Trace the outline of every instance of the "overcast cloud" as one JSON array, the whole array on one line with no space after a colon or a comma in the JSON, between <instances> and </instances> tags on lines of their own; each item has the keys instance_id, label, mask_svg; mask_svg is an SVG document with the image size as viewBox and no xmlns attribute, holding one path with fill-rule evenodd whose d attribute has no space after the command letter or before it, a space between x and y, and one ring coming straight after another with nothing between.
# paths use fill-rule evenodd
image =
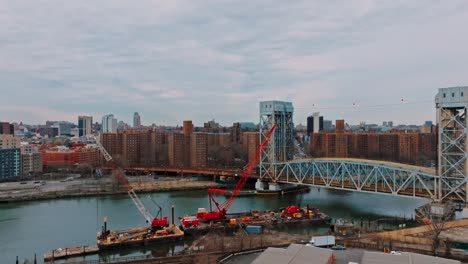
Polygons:
<instances>
[{"instance_id":1,"label":"overcast cloud","mask_svg":"<svg viewBox=\"0 0 468 264\"><path fill-rule=\"evenodd\" d=\"M392 120L398 123L420 123L435 119L433 99L439 87L468 85L468 2L464 0L436 1L309 1L202 1L151 1L147 0L127 1L0 0L0 120L42 124L46 120L77 120L77 115L90 114L98 121L103 114L112 113L120 120L130 122L134 111L140 112L143 124L181 124L183 119L193 119L196 125L213 118L225 125L238 121L258 121L258 101L271 99L292 101L295 107L295 123L304 123L307 115L319 110L328 119L344 118L350 123Z\"/></svg>"}]
</instances>

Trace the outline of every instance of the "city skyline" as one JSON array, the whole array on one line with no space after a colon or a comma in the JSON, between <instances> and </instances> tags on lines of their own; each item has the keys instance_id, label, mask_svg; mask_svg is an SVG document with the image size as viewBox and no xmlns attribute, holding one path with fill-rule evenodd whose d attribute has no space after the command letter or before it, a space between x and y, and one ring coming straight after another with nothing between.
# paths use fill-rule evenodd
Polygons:
<instances>
[{"instance_id":1,"label":"city skyline","mask_svg":"<svg viewBox=\"0 0 468 264\"><path fill-rule=\"evenodd\" d=\"M206 1L189 2L179 1L151 1L108 3L76 2L61 6L50 0L39 3L2 1L2 26L0 30L0 60L8 63L0 65L2 98L9 99L0 106L0 120L36 124L51 120L75 121L78 115L94 116L95 120L110 112L130 125L134 111L140 112L142 124L158 124L177 125L189 119L198 124L214 118L224 126L236 121L258 121L258 102L267 100L291 101L295 107L294 123L304 123L308 115L318 111L328 120L345 119L350 123L379 123L383 118L397 123L416 124L435 119L434 97L439 87L463 86L468 82L463 63L468 57L466 49L468 42L463 26L468 23L468 3L461 1L440 2L430 1L418 3L365 1L313 3L308 1L291 3L236 2L219 4Z\"/></svg>"}]
</instances>

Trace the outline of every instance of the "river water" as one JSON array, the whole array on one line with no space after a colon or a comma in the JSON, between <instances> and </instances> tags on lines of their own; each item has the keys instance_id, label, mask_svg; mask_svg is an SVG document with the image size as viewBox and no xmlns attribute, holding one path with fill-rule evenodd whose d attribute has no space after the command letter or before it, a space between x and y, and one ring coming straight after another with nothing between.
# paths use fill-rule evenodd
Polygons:
<instances>
[{"instance_id":1,"label":"river water","mask_svg":"<svg viewBox=\"0 0 468 264\"><path fill-rule=\"evenodd\" d=\"M103 217L108 216L108 225L110 229L124 229L146 225L145 220L139 213L129 197L125 195L116 196L76 198L5 204L0 204L0 263L14 263L18 255L21 264L26 259L33 260L36 252L38 263L42 263L43 253L56 248L60 248L96 244L96 232L100 231ZM414 214L414 209L428 202L423 199L399 197L385 195L338 191L321 188L312 188L309 193L280 196L256 197L239 197L231 207L230 212L242 212L252 210L276 210L281 207L299 204L304 205L308 203L320 209L333 218L358 219L375 219L383 217L402 217L411 218ZM170 217L170 205L176 205L176 218L185 214L196 213L198 207L209 207L206 191L181 191L156 193L151 194L153 200L157 201L163 208L163 214ZM183 245L159 246L155 249L148 249L151 255L162 255L182 249ZM115 252L111 257L129 256L148 253L144 250L131 250ZM154 215L157 207L153 204L146 193L139 196ZM99 256L91 256L86 259L97 259Z\"/></svg>"}]
</instances>

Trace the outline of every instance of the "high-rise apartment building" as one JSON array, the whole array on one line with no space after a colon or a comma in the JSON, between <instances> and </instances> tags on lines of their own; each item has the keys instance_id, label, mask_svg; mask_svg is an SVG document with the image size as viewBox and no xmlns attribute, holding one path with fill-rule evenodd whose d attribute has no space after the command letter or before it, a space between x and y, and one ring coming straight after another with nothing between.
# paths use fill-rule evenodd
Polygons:
<instances>
[{"instance_id":1,"label":"high-rise apartment building","mask_svg":"<svg viewBox=\"0 0 468 264\"><path fill-rule=\"evenodd\" d=\"M78 119L78 125L79 133L79 137L82 137L93 134L92 133L92 116L79 116Z\"/></svg>"},{"instance_id":2,"label":"high-rise apartment building","mask_svg":"<svg viewBox=\"0 0 468 264\"><path fill-rule=\"evenodd\" d=\"M190 153L191 151L190 159L190 163L191 167L198 168L202 168L207 166L208 147L207 146L208 137L206 133L194 133L190 135Z\"/></svg>"},{"instance_id":3,"label":"high-rise apartment building","mask_svg":"<svg viewBox=\"0 0 468 264\"><path fill-rule=\"evenodd\" d=\"M15 137L11 134L0 134L0 181L8 180L16 178L20 176L21 170L20 143L20 139L17 137Z\"/></svg>"},{"instance_id":4,"label":"high-rise apartment building","mask_svg":"<svg viewBox=\"0 0 468 264\"><path fill-rule=\"evenodd\" d=\"M190 136L187 136L181 133L170 133L168 137L168 157L169 165L179 167L185 167L190 164L189 160L190 152Z\"/></svg>"},{"instance_id":5,"label":"high-rise apartment building","mask_svg":"<svg viewBox=\"0 0 468 264\"><path fill-rule=\"evenodd\" d=\"M110 132L115 133L117 130L117 119L113 117L115 116L113 114L109 114L102 117L102 121L101 132L104 133Z\"/></svg>"},{"instance_id":6,"label":"high-rise apartment building","mask_svg":"<svg viewBox=\"0 0 468 264\"><path fill-rule=\"evenodd\" d=\"M241 124L238 122L235 123L234 122L231 130L231 142L234 144L242 144L242 133Z\"/></svg>"},{"instance_id":7,"label":"high-rise apartment building","mask_svg":"<svg viewBox=\"0 0 468 264\"><path fill-rule=\"evenodd\" d=\"M247 151L248 155L248 159L250 160L254 157L257 148L260 143L260 137L259 132L247 132L243 133L243 139L242 144L244 149Z\"/></svg>"},{"instance_id":8,"label":"high-rise apartment building","mask_svg":"<svg viewBox=\"0 0 468 264\"><path fill-rule=\"evenodd\" d=\"M139 128L141 125L141 118L138 112L135 112L133 118L133 127L135 128Z\"/></svg>"}]
</instances>

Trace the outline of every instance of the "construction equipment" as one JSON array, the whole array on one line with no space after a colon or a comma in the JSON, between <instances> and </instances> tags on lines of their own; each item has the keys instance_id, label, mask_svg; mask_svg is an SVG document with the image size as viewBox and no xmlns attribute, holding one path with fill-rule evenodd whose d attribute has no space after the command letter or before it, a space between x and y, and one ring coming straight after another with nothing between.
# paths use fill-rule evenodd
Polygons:
<instances>
[{"instance_id":1,"label":"construction equipment","mask_svg":"<svg viewBox=\"0 0 468 264\"><path fill-rule=\"evenodd\" d=\"M112 175L117 181L120 186L126 189L127 192L130 197L138 210L143 216L146 220L147 223L151 223L152 230L157 230L167 226L168 222L168 218L161 215L160 218L157 218L162 211L161 207L158 205L160 209L157 216L153 217L144 205L132 188L131 188L122 168L118 166L112 157L102 145L98 140L99 136L96 139L96 144L98 149L108 164L112 169ZM102 176L102 172L99 169L99 171Z\"/></svg>"},{"instance_id":2,"label":"construction equipment","mask_svg":"<svg viewBox=\"0 0 468 264\"><path fill-rule=\"evenodd\" d=\"M149 198L159 209L156 215L153 219L151 223L152 230L161 229L168 226L168 217L162 215L162 208L150 195Z\"/></svg>"},{"instance_id":3,"label":"construction equipment","mask_svg":"<svg viewBox=\"0 0 468 264\"><path fill-rule=\"evenodd\" d=\"M273 125L266 137L257 148L255 154L252 158L247 165L235 187L230 196L224 203L220 204L217 202L212 194L215 193L220 193L220 190L211 188L208 189L208 194L210 205L210 211L202 210L197 211L197 218L198 218L205 222L212 221L216 221L225 219L226 214L229 209L232 205L245 185L250 175L257 165L260 159L262 153L266 147L276 128L276 125ZM216 205L216 209L214 212L212 209L212 204Z\"/></svg>"}]
</instances>

